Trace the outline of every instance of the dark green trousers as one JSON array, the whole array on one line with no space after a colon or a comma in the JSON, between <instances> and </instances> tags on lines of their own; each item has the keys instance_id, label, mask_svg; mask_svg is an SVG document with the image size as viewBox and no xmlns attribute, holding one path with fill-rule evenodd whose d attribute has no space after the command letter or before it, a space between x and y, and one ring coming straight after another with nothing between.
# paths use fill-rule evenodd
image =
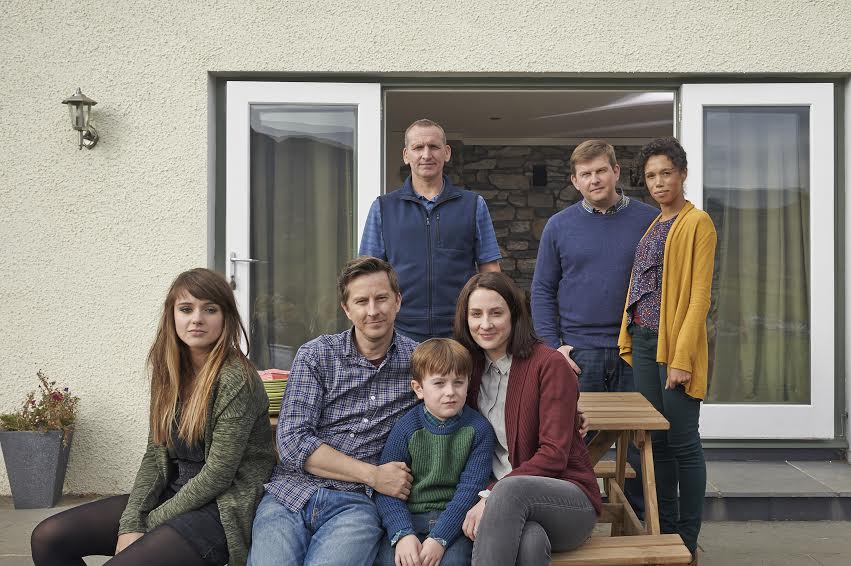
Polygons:
<instances>
[{"instance_id":1,"label":"dark green trousers","mask_svg":"<svg viewBox=\"0 0 851 566\"><path fill-rule=\"evenodd\" d=\"M701 525L706 479L706 468L699 432L700 400L688 396L681 385L672 390L666 390L667 366L656 362L658 334L633 324L629 327L633 342L633 372L637 388L670 423L670 430L651 432L661 531L665 533L679 534L687 548L693 553L697 547L697 540Z\"/></svg>"}]
</instances>

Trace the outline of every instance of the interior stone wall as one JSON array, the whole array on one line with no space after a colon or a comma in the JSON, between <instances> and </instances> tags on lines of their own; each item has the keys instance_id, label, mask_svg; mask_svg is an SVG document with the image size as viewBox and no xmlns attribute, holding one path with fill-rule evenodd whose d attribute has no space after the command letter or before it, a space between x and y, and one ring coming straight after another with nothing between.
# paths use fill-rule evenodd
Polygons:
<instances>
[{"instance_id":1,"label":"interior stone wall","mask_svg":"<svg viewBox=\"0 0 851 566\"><path fill-rule=\"evenodd\" d=\"M472 190L484 197L487 202L502 255L501 268L526 290L530 289L541 234L548 219L557 212L581 200L581 196L570 180L569 157L576 146L538 145L512 145L508 146L468 145L458 140L450 140L452 158L445 170L452 182ZM639 186L635 160L641 145L617 145L615 149L621 171L619 187L627 195L655 206L654 202L643 186ZM546 171L546 184L536 186L532 183L534 166L544 166ZM402 167L402 179L408 175L407 167Z\"/></svg>"}]
</instances>

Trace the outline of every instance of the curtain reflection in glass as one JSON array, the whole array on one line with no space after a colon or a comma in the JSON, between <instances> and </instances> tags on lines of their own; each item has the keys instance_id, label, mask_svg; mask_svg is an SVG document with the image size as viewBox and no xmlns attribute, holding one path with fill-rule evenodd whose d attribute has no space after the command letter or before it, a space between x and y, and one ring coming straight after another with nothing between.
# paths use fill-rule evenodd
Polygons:
<instances>
[{"instance_id":1,"label":"curtain reflection in glass","mask_svg":"<svg viewBox=\"0 0 851 566\"><path fill-rule=\"evenodd\" d=\"M810 264L809 235L810 188L809 183L809 110L802 107L706 107L704 112L704 190L705 208L712 218L718 231L716 266L709 320L710 358L710 379L707 401L714 403L737 403L806 404L810 398L809 270Z\"/></svg>"},{"instance_id":2,"label":"curtain reflection in glass","mask_svg":"<svg viewBox=\"0 0 851 566\"><path fill-rule=\"evenodd\" d=\"M337 274L354 249L354 155L356 107L339 106L253 105L251 111L251 255L262 262L254 265L251 286L250 344L252 361L261 369L289 369L296 351L305 342L323 333L339 332L347 326L347 321L338 304L336 286Z\"/></svg>"}]
</instances>

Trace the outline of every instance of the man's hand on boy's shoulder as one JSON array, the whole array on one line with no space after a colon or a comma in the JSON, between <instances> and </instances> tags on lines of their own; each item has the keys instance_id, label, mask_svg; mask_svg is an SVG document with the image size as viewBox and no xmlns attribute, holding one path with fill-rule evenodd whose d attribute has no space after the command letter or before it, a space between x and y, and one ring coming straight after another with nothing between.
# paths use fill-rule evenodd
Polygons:
<instances>
[{"instance_id":1,"label":"man's hand on boy's shoulder","mask_svg":"<svg viewBox=\"0 0 851 566\"><path fill-rule=\"evenodd\" d=\"M395 566L423 566L420 556L422 545L416 535L410 534L400 539L395 546Z\"/></svg>"},{"instance_id":2,"label":"man's hand on boy's shoulder","mask_svg":"<svg viewBox=\"0 0 851 566\"><path fill-rule=\"evenodd\" d=\"M433 538L429 537L422 544L420 555L422 566L439 566L441 560L444 554L445 550L443 545Z\"/></svg>"}]
</instances>

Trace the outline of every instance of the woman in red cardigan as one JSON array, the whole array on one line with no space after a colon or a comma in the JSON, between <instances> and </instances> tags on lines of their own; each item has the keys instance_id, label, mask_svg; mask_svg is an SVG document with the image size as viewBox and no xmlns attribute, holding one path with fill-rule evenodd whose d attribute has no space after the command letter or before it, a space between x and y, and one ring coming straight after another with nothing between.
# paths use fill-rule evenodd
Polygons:
<instances>
[{"instance_id":1,"label":"woman in red cardigan","mask_svg":"<svg viewBox=\"0 0 851 566\"><path fill-rule=\"evenodd\" d=\"M454 328L455 338L471 352L475 363L466 401L490 420L496 434L491 485L479 494L481 499L466 515L463 532L474 541L473 564L492 566L511 565L549 565L551 551L560 552L579 547L591 533L601 508L601 496L585 446L575 425L579 393L576 375L559 352L541 343L535 335L524 292L504 273L486 272L472 276L458 298Z\"/></svg>"}]
</instances>

